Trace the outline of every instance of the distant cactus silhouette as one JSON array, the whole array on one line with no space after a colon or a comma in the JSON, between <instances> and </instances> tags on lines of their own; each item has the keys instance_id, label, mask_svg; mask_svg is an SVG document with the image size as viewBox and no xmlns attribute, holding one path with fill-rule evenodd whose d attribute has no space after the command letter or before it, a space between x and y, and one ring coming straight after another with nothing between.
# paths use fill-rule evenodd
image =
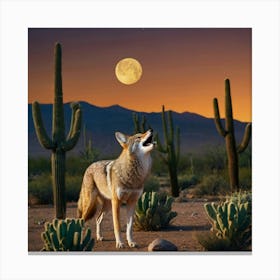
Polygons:
<instances>
[{"instance_id":1,"label":"distant cactus silhouette","mask_svg":"<svg viewBox=\"0 0 280 280\"><path fill-rule=\"evenodd\" d=\"M134 112L132 115L133 119L134 127L134 131L135 135L137 133L143 133L149 129L150 127L147 126L147 121L145 116L143 114L141 122L138 115L138 114Z\"/></svg>"},{"instance_id":2,"label":"distant cactus silhouette","mask_svg":"<svg viewBox=\"0 0 280 280\"><path fill-rule=\"evenodd\" d=\"M220 135L224 137L226 142L226 148L228 160L228 168L231 190L234 191L239 191L240 187L239 182L238 157L238 153L242 153L247 147L249 143L251 135L251 123L247 124L243 138L242 142L238 147L236 144L234 129L234 122L232 108L231 94L230 87L230 83L229 79L225 79L225 128L223 128L220 116L218 102L217 98L213 98L214 113L215 117L214 118L217 129Z\"/></svg>"},{"instance_id":3,"label":"distant cactus silhouette","mask_svg":"<svg viewBox=\"0 0 280 280\"><path fill-rule=\"evenodd\" d=\"M81 111L79 103L71 103L72 111L72 115L70 131L67 137L65 135L64 115L63 104L62 80L61 51L61 46L58 42L55 47L55 89L53 109L52 139L48 136L43 124L39 103L36 100L32 105L32 112L35 129L39 142L44 148L52 150L51 164L52 166L52 177L54 201L56 212L56 218L60 219L64 219L66 215L65 179L65 158L66 152L74 148L79 138L81 126Z\"/></svg>"},{"instance_id":4,"label":"distant cactus silhouette","mask_svg":"<svg viewBox=\"0 0 280 280\"><path fill-rule=\"evenodd\" d=\"M172 112L168 110L168 117L169 129L168 127L165 112L165 108L166 107L162 106L162 122L165 142L164 147L161 143L157 133L155 137L157 143L157 147L159 152L167 154L167 156L162 158L166 164L167 164L170 178L171 192L173 197L179 197L179 188L177 174L177 169L179 161L180 151L180 130L177 126L176 131L176 140L175 140L174 131L173 121L172 116ZM175 146L175 142L176 141L176 148Z\"/></svg>"}]
</instances>

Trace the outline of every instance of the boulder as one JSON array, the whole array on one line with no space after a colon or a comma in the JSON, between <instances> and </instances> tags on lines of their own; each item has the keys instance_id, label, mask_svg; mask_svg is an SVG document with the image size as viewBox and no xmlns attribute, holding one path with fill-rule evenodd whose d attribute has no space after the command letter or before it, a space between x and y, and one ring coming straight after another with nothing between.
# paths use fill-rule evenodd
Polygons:
<instances>
[{"instance_id":1,"label":"boulder","mask_svg":"<svg viewBox=\"0 0 280 280\"><path fill-rule=\"evenodd\" d=\"M158 238L154 240L154 241L149 244L148 249L149 252L154 251L178 251L178 249L176 245L175 245L171 242L167 240Z\"/></svg>"}]
</instances>

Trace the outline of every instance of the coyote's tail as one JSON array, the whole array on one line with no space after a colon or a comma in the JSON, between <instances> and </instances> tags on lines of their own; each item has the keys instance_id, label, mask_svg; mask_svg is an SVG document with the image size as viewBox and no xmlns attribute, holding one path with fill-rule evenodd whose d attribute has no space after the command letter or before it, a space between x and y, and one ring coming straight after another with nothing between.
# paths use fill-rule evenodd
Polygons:
<instances>
[{"instance_id":1,"label":"coyote's tail","mask_svg":"<svg viewBox=\"0 0 280 280\"><path fill-rule=\"evenodd\" d=\"M82 218L82 204L81 197L80 195L77 205L77 218Z\"/></svg>"},{"instance_id":2,"label":"coyote's tail","mask_svg":"<svg viewBox=\"0 0 280 280\"><path fill-rule=\"evenodd\" d=\"M88 193L83 191L84 189L84 185L82 185L82 186L79 199L78 201L77 210L77 216L78 218L82 218L86 221L90 219L95 215L97 208L97 189L94 189L92 190L89 195Z\"/></svg>"}]
</instances>

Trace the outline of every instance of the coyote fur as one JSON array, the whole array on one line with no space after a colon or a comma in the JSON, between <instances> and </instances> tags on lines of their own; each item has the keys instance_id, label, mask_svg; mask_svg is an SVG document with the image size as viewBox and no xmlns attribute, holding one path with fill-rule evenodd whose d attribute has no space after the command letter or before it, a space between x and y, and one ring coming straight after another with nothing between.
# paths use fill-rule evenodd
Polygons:
<instances>
[{"instance_id":1,"label":"coyote fur","mask_svg":"<svg viewBox=\"0 0 280 280\"><path fill-rule=\"evenodd\" d=\"M143 191L143 185L145 180L149 174L151 167L152 161L150 153L153 150L154 142L152 142L153 134L152 130L149 130L143 134L139 133L132 136L128 136L119 132L115 132L115 136L123 149L119 157L114 160L106 160L95 162L88 167L84 175L78 202L78 216L86 221L90 219L97 213L96 220L96 232L97 240L103 240L101 225L105 213L112 209L114 231L116 242L116 248L123 248L124 244L121 237L120 226L120 207L123 202L126 203L127 217L127 223L126 236L129 247L137 247L137 243L133 239L133 235L132 231L133 225L133 218L136 204Z\"/></svg>"}]
</instances>

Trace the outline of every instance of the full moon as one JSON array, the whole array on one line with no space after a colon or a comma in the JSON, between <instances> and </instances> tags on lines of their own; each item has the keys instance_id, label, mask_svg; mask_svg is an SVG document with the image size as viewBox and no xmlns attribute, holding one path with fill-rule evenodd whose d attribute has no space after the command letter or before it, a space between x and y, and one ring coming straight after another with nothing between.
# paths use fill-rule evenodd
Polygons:
<instances>
[{"instance_id":1,"label":"full moon","mask_svg":"<svg viewBox=\"0 0 280 280\"><path fill-rule=\"evenodd\" d=\"M140 63L136 59L132 58L124 58L118 62L115 68L115 73L118 80L122 83L128 85L134 84L135 83L141 78L142 74L142 67Z\"/></svg>"}]
</instances>

